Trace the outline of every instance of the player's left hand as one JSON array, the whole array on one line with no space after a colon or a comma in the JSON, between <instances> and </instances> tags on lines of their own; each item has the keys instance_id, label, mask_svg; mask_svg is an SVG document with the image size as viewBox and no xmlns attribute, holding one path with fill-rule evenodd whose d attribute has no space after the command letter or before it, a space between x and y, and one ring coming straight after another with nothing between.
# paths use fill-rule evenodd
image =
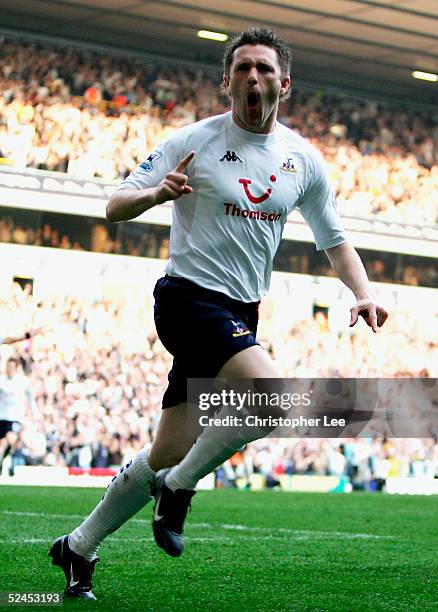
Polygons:
<instances>
[{"instance_id":1,"label":"player's left hand","mask_svg":"<svg viewBox=\"0 0 438 612\"><path fill-rule=\"evenodd\" d=\"M372 328L373 332L376 333L380 327L384 324L388 317L388 313L372 299L360 299L350 310L351 316L350 323L350 327L354 326L357 323L359 315L363 317L367 325Z\"/></svg>"}]
</instances>

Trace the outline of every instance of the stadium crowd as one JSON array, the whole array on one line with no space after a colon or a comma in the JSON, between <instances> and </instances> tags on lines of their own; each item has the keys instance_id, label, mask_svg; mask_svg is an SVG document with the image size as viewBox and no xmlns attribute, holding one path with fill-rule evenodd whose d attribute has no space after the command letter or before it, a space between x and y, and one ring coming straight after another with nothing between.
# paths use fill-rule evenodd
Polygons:
<instances>
[{"instance_id":1,"label":"stadium crowd","mask_svg":"<svg viewBox=\"0 0 438 612\"><path fill-rule=\"evenodd\" d=\"M41 333L17 344L0 347L2 371L10 355L19 357L33 393L37 410L27 415L13 454L13 467L19 464L82 467L118 467L151 441L158 423L170 358L154 332L150 296L140 300L74 298L61 295L44 300L33 295L30 285L21 286L15 282L12 292L0 295L0 330L41 329ZM311 320L292 321L293 311L286 306L281 317L276 310L281 304L275 301L261 308L260 340L280 365L286 377L406 377L413 376L438 377L438 314L426 326L406 311L396 312L388 322L386 332L373 336L364 328L337 330L331 329L327 318L321 311ZM367 438L260 440L248 446L241 464L227 470L228 481L243 474L254 472L264 475L269 486L274 486L280 474L329 474L349 476L357 487L378 488L388 475L438 475L438 442L430 438L398 439L386 440L380 436Z\"/></svg>"},{"instance_id":2,"label":"stadium crowd","mask_svg":"<svg viewBox=\"0 0 438 612\"><path fill-rule=\"evenodd\" d=\"M18 356L35 398L37 415L28 413L13 455L13 464L84 467L118 467L152 439L157 426L170 358L154 333L150 298L135 304L107 299L91 300L62 296L38 301L29 289L15 284L12 293L0 294L0 332L42 327L43 332L14 346L0 347L2 372L10 355ZM109 181L121 179L176 128L229 109L228 101L219 91L220 77L199 69L163 66L157 62L2 40L0 48L0 162L66 173L82 178L100 177ZM424 225L438 224L438 123L432 113L414 112L338 95L296 89L280 110L280 120L310 140L325 155L342 214L359 217L374 216L387 221ZM259 336L287 377L398 377L421 376L438 377L438 318L424 326L407 311L394 312L383 333L375 337L362 329L333 330L321 312L311 320L292 321L293 308L280 314L265 306ZM349 476L357 488L378 488L388 475L438 475L438 443L432 438L393 439L373 438L261 440L252 444L226 467L226 482L256 471L273 487L281 474L332 474ZM168 258L168 238L158 229L142 240L132 237L122 242L101 224L92 230L89 242L47 222L36 228L3 216L0 220L0 241L151 257ZM287 271L310 272L306 253L282 254ZM404 267L403 283L426 284L415 265ZM373 280L386 279L385 263L377 257L369 271ZM436 279L436 267L427 272Z\"/></svg>"},{"instance_id":3,"label":"stadium crowd","mask_svg":"<svg viewBox=\"0 0 438 612\"><path fill-rule=\"evenodd\" d=\"M202 118L228 110L228 100L219 93L219 75L213 76L199 69L163 66L156 62L87 52L71 48L63 49L3 40L0 49L0 158L19 167L30 167L66 172L81 178L101 177L110 181L122 178L175 129ZM280 107L280 120L313 142L325 157L337 193L341 214L358 217L377 216L383 220L421 225L432 225L438 223L438 122L432 112L415 112L322 92L309 93L295 88L291 98Z\"/></svg>"}]
</instances>

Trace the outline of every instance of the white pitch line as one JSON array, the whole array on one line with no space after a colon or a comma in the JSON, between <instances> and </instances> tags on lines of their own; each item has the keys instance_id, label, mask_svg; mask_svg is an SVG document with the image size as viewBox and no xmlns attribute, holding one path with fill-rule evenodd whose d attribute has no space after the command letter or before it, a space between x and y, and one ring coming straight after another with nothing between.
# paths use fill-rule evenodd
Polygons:
<instances>
[{"instance_id":1,"label":"white pitch line","mask_svg":"<svg viewBox=\"0 0 438 612\"><path fill-rule=\"evenodd\" d=\"M54 542L53 538L14 538L12 539L0 539L0 545L23 544L49 544ZM113 537L104 544L111 543L143 543L145 542L149 543L154 542L154 537L139 538L135 537L119 538ZM237 542L233 538L217 536L212 538L199 538L195 537L189 538L190 542L205 543L218 543Z\"/></svg>"},{"instance_id":2,"label":"white pitch line","mask_svg":"<svg viewBox=\"0 0 438 612\"><path fill-rule=\"evenodd\" d=\"M334 531L304 530L295 530L281 527L277 528L254 527L241 525L230 525L226 524L220 526L225 530L248 531L265 532L270 533L275 532L300 536L317 536L323 538L334 537L338 538L351 539L393 539L395 536L370 534L362 533L354 533Z\"/></svg>"},{"instance_id":3,"label":"white pitch line","mask_svg":"<svg viewBox=\"0 0 438 612\"><path fill-rule=\"evenodd\" d=\"M60 514L54 513L34 512L24 511L26 512L12 511L1 511L0 514L5 515L13 516L34 517L49 519L50 520L54 518L65 519L85 520L86 515L72 514ZM148 524L150 522L145 519L136 519L134 518L129 520L131 522Z\"/></svg>"},{"instance_id":4,"label":"white pitch line","mask_svg":"<svg viewBox=\"0 0 438 612\"><path fill-rule=\"evenodd\" d=\"M0 545L21 544L45 544L53 541L53 540L38 538L23 538L21 539L10 539L0 540Z\"/></svg>"},{"instance_id":5,"label":"white pitch line","mask_svg":"<svg viewBox=\"0 0 438 612\"><path fill-rule=\"evenodd\" d=\"M325 539L364 540L394 539L395 536L348 532L311 530L297 530L280 527L276 527L272 528L231 524L189 523L188 529L219 529L227 531L266 533L265 537L258 536L255 540L279 539L283 536L288 536L295 540L318 540ZM44 518L51 519L55 518L64 519L75 519L84 520L85 516L73 514L40 513L36 512L1 511L0 514L10 516L23 516ZM217 541L214 536L210 538L188 538L192 541ZM149 521L145 519L130 519L130 522L145 524L149 524ZM140 539L142 538L132 538L133 542L144 541L153 541L152 538ZM131 541L131 539L124 539L112 538L111 541ZM245 539L253 539L246 536ZM228 537L226 541L231 541Z\"/></svg>"},{"instance_id":6,"label":"white pitch line","mask_svg":"<svg viewBox=\"0 0 438 612\"><path fill-rule=\"evenodd\" d=\"M242 540L224 536L200 537L194 537L186 536L186 544L230 544L236 546L242 546ZM18 539L14 539L0 540L0 547L3 545L9 546L14 545L30 545L41 544L50 545L55 540L52 538L24 538ZM135 544L154 543L154 537L144 538L133 537L125 538L117 538L113 537L105 542L105 546L113 544L128 543ZM274 535L261 535L259 536L245 536L244 542L255 542L259 543L266 542L284 542L284 538ZM318 541L326 541L332 538L322 537L318 533L311 535L297 535L289 538L290 542L307 541L305 542ZM357 539L355 538L340 538L343 539ZM337 535L336 540L340 540Z\"/></svg>"},{"instance_id":7,"label":"white pitch line","mask_svg":"<svg viewBox=\"0 0 438 612\"><path fill-rule=\"evenodd\" d=\"M4 515L15 516L21 516L45 518L50 520L54 518L65 519L71 519L84 520L86 517L86 515L72 514L60 514L54 513L34 512L24 511L26 512L12 511L0 511L0 514ZM139 519L133 518L129 520L132 523L139 523L148 524L151 522L145 519ZM206 527L211 526L208 524L203 524L201 523L198 525Z\"/></svg>"},{"instance_id":8,"label":"white pitch line","mask_svg":"<svg viewBox=\"0 0 438 612\"><path fill-rule=\"evenodd\" d=\"M17 516L21 516L45 518L55 518L80 519L82 520L86 517L82 515L70 514L62 514L37 512L33 512L25 511L27 512L9 511L1 511L1 515Z\"/></svg>"}]
</instances>

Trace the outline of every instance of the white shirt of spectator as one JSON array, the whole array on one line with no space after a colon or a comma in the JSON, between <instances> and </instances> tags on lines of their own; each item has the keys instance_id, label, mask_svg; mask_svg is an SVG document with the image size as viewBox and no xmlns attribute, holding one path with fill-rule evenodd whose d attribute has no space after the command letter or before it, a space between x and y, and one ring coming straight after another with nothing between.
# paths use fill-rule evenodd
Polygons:
<instances>
[{"instance_id":1,"label":"white shirt of spectator","mask_svg":"<svg viewBox=\"0 0 438 612\"><path fill-rule=\"evenodd\" d=\"M35 412L35 403L33 395L30 388L28 379L23 374L17 374L10 378L5 375L0 376L0 420L23 422L25 414L26 399L28 400L33 413Z\"/></svg>"},{"instance_id":2,"label":"white shirt of spectator","mask_svg":"<svg viewBox=\"0 0 438 612\"><path fill-rule=\"evenodd\" d=\"M197 154L186 170L194 193L184 195L174 203L170 245L170 258L166 268L167 274L188 279L205 288L221 292L235 299L245 302L256 302L268 291L274 258L288 214L298 207L313 233L318 250L333 247L347 241L337 213L335 197L328 180L323 161L316 149L292 130L278 123L271 134L256 134L239 128L233 121L230 113L208 118L179 130L153 153L124 180L119 189L133 188L140 189L156 186L192 149Z\"/></svg>"}]
</instances>

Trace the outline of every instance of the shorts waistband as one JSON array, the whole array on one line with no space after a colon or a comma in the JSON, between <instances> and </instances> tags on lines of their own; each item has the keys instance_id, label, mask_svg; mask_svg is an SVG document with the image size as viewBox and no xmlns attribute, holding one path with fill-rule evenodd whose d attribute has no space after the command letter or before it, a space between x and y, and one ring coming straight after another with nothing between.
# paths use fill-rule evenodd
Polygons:
<instances>
[{"instance_id":1,"label":"shorts waistband","mask_svg":"<svg viewBox=\"0 0 438 612\"><path fill-rule=\"evenodd\" d=\"M251 310L258 307L261 301L253 302L245 302L232 298L224 293L209 289L197 284L192 281L182 277L171 276L166 274L165 278L179 285L203 292L213 298L231 306L238 308L247 308Z\"/></svg>"}]
</instances>

